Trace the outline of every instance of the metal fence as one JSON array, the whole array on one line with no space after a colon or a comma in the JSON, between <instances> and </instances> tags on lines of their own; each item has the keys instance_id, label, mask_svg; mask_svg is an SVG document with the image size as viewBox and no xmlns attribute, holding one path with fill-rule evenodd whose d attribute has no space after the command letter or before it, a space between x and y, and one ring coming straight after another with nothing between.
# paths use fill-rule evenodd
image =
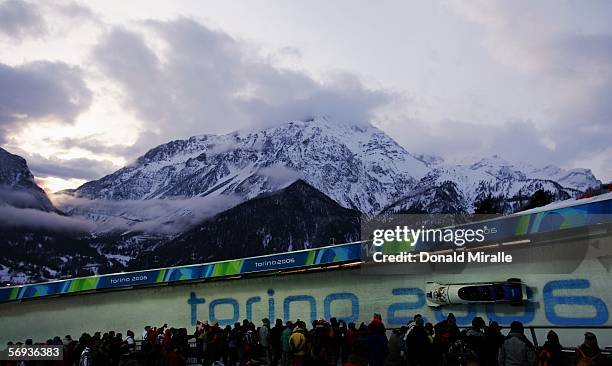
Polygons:
<instances>
[{"instance_id":1,"label":"metal fence","mask_svg":"<svg viewBox=\"0 0 612 366\"><path fill-rule=\"evenodd\" d=\"M564 331L579 331L581 330L595 332L600 331L605 331L612 332L612 325L596 326L562 326L540 325L525 326L525 331L531 336L531 340L535 347L538 348L542 345L541 338L538 338L538 331L547 331L551 330ZM198 361L198 352L195 338L191 338L188 340L190 349L186 361L186 365L202 365L202 363ZM562 349L564 357L565 365L575 365L575 358L576 347L563 347ZM603 346L602 349L602 353L612 359L612 347ZM141 352L142 340L136 340L136 352ZM509 329L509 326L499 326L503 329ZM399 328L388 328L387 331L392 331ZM468 327L459 327L465 329ZM581 340L577 340L579 343Z\"/></svg>"}]
</instances>

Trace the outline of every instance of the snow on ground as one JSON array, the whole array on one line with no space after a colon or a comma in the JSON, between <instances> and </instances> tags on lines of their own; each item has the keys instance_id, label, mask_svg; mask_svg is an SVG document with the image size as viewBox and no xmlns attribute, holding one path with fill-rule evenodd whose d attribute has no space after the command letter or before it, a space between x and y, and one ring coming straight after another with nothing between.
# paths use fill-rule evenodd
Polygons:
<instances>
[{"instance_id":1,"label":"snow on ground","mask_svg":"<svg viewBox=\"0 0 612 366\"><path fill-rule=\"evenodd\" d=\"M612 199L612 192L610 192L588 198L578 199L573 198L566 200L554 202L547 205L519 212L519 214L530 213L535 213L548 210L557 209L590 203Z\"/></svg>"},{"instance_id":2,"label":"snow on ground","mask_svg":"<svg viewBox=\"0 0 612 366\"><path fill-rule=\"evenodd\" d=\"M133 257L125 255L115 254L104 254L104 255L107 259L111 260L113 259L118 261L125 266L129 261L133 259Z\"/></svg>"}]
</instances>

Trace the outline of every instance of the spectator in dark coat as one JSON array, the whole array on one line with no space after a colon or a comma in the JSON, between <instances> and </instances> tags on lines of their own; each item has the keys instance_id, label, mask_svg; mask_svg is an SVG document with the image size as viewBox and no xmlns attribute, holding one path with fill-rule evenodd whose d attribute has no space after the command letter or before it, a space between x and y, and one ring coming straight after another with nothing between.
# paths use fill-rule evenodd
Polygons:
<instances>
[{"instance_id":1,"label":"spectator in dark coat","mask_svg":"<svg viewBox=\"0 0 612 366\"><path fill-rule=\"evenodd\" d=\"M547 335L547 340L543 346L539 350L537 358L537 366L563 366L564 363L563 358L562 350L557 333L551 330Z\"/></svg>"},{"instance_id":2,"label":"spectator in dark coat","mask_svg":"<svg viewBox=\"0 0 612 366\"><path fill-rule=\"evenodd\" d=\"M408 366L426 366L431 364L432 360L432 345L429 339L429 336L424 327L424 320L421 315L416 315L413 322L409 326L405 339L406 339L405 354Z\"/></svg>"},{"instance_id":3,"label":"spectator in dark coat","mask_svg":"<svg viewBox=\"0 0 612 366\"><path fill-rule=\"evenodd\" d=\"M505 339L505 338L501 332L501 328L496 321L491 321L488 326L485 330L485 343L483 359L481 362L483 366L498 366L498 356L499 350Z\"/></svg>"},{"instance_id":4,"label":"spectator in dark coat","mask_svg":"<svg viewBox=\"0 0 612 366\"><path fill-rule=\"evenodd\" d=\"M483 364L486 357L486 351L485 336L484 332L485 322L482 317L475 317L472 321L472 326L463 333L463 338L467 346L474 352L477 357L480 364Z\"/></svg>"},{"instance_id":5,"label":"spectator in dark coat","mask_svg":"<svg viewBox=\"0 0 612 366\"><path fill-rule=\"evenodd\" d=\"M368 325L366 341L368 352L368 366L383 366L388 353L388 340L385 333L384 325L380 322L373 322Z\"/></svg>"},{"instance_id":6,"label":"spectator in dark coat","mask_svg":"<svg viewBox=\"0 0 612 366\"><path fill-rule=\"evenodd\" d=\"M576 366L604 366L610 364L606 356L601 353L601 349L599 348L597 339L594 333L586 332L584 336L584 340L583 344L578 347L576 351Z\"/></svg>"},{"instance_id":7,"label":"spectator in dark coat","mask_svg":"<svg viewBox=\"0 0 612 366\"><path fill-rule=\"evenodd\" d=\"M278 365L281 358L282 353L281 336L285 328L281 319L276 319L274 327L270 329L269 336L269 340L272 352L272 365Z\"/></svg>"}]
</instances>

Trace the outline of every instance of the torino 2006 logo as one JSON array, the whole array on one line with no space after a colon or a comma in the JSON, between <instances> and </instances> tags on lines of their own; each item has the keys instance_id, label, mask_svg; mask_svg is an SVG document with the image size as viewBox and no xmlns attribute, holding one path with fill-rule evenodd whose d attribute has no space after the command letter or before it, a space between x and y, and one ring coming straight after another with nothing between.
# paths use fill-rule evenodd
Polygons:
<instances>
[{"instance_id":1,"label":"torino 2006 logo","mask_svg":"<svg viewBox=\"0 0 612 366\"><path fill-rule=\"evenodd\" d=\"M266 267L279 265L295 263L295 258L285 258L287 259L270 260L259 262L255 262L255 267Z\"/></svg>"},{"instance_id":2,"label":"torino 2006 logo","mask_svg":"<svg viewBox=\"0 0 612 366\"><path fill-rule=\"evenodd\" d=\"M279 294L271 288L266 291L261 289L235 296L207 298L197 296L195 292L190 292L187 302L190 310L191 325L196 325L197 320L202 318L224 325L233 324L243 318L251 320L267 317L271 319L282 317L285 322L306 315L313 321L322 317L327 319L334 317L350 322L366 321L373 307L384 313L389 324L398 325L405 324L413 318L410 314L419 313L436 322L446 319L447 315L439 308L431 308L427 306L425 289L411 286L393 287L386 287L384 283L372 283L364 282L357 291L327 292L315 284L300 289L298 280L291 288L291 293ZM537 312L544 316L537 321L563 326L590 326L608 324L609 312L605 299L596 296L605 285L605 281L599 283L598 288L591 288L591 280L584 278L573 278L569 279L553 279L538 283L535 288L527 287L528 300L521 306L510 306L503 304L469 304L456 315L458 325L469 325L474 317L482 315L501 324L509 324L515 320L527 324L535 322ZM347 282L336 282L343 288L348 288Z\"/></svg>"}]
</instances>

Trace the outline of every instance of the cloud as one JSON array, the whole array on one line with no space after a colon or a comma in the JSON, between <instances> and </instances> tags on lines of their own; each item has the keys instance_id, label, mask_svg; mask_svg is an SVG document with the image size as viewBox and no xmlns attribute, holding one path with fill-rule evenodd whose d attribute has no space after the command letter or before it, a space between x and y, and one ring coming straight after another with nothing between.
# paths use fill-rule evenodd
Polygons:
<instances>
[{"instance_id":1,"label":"cloud","mask_svg":"<svg viewBox=\"0 0 612 366\"><path fill-rule=\"evenodd\" d=\"M304 179L303 175L302 173L284 166L278 165L274 165L259 169L258 174L264 176L268 177L271 183L281 189L299 179Z\"/></svg>"},{"instance_id":2,"label":"cloud","mask_svg":"<svg viewBox=\"0 0 612 366\"><path fill-rule=\"evenodd\" d=\"M76 137L66 137L59 139L47 139L47 141L56 147L64 150L68 150L74 148L79 148L90 152L97 155L128 156L133 156L138 153L141 153L136 146L132 145L114 144L110 144L106 141L103 141L103 137L93 135L88 136Z\"/></svg>"},{"instance_id":3,"label":"cloud","mask_svg":"<svg viewBox=\"0 0 612 366\"><path fill-rule=\"evenodd\" d=\"M23 189L16 189L12 187L4 186L0 186L0 204L4 203L11 206L22 208L40 208L41 204L40 197L40 192L36 192L31 190Z\"/></svg>"},{"instance_id":4,"label":"cloud","mask_svg":"<svg viewBox=\"0 0 612 366\"><path fill-rule=\"evenodd\" d=\"M8 0L0 3L0 33L8 37L12 40L21 40L27 37L39 36L46 33L46 23L35 5L21 0Z\"/></svg>"},{"instance_id":5,"label":"cloud","mask_svg":"<svg viewBox=\"0 0 612 366\"><path fill-rule=\"evenodd\" d=\"M279 68L250 54L244 44L222 32L214 31L190 19L181 18L173 21L147 21L137 30L114 28L104 37L93 53L95 63L104 73L122 86L126 96L126 107L147 123L133 153L171 139L202 133L220 133L240 129L257 129L294 119L303 119L322 114L357 123L375 121L380 110L399 100L396 94L383 90L368 90L354 74L334 73L321 82L302 72ZM412 118L397 122L384 121L380 125L410 151L440 154L448 158L453 155L500 154L511 160L538 160L544 164L553 163L569 167L604 151L612 135L612 129L608 128L612 93L612 58L609 35L561 31L558 25L571 9L565 7L550 14L548 6L540 6L525 15L526 4L475 2L450 3L461 16L487 30L484 45L499 63L515 68L515 72L526 77L532 101L540 101L537 107L525 105L525 109L500 114L502 119L494 121L459 121L451 115L441 121L416 121ZM421 131L418 141L406 141L417 132ZM612 163L607 167L600 167L597 172L612 171ZM512 97L501 92L500 98Z\"/></svg>"},{"instance_id":6,"label":"cloud","mask_svg":"<svg viewBox=\"0 0 612 366\"><path fill-rule=\"evenodd\" d=\"M92 95L82 78L80 69L61 62L36 61L14 67L0 64L0 142L4 142L7 133L16 128L20 128L26 123L30 123L37 119L50 118L66 123L72 122L76 116L88 107L91 101Z\"/></svg>"},{"instance_id":7,"label":"cloud","mask_svg":"<svg viewBox=\"0 0 612 366\"><path fill-rule=\"evenodd\" d=\"M93 61L105 75L120 85L125 92L126 107L146 123L145 130L140 142L149 145L203 133L222 133L240 129L258 128L297 119L303 119L322 114L332 116L337 119L358 123L370 120L376 108L387 103L392 97L388 92L368 90L353 74L334 74L322 83L301 72L276 68L266 61L249 54L246 45L224 33L212 30L193 20L183 18L172 21L147 21L139 31L115 27L102 39L93 52Z\"/></svg>"},{"instance_id":8,"label":"cloud","mask_svg":"<svg viewBox=\"0 0 612 366\"><path fill-rule=\"evenodd\" d=\"M505 122L500 125L489 125L476 123L468 121L446 120L434 124L420 120L412 119L394 123L386 126L390 133L398 137L398 143L408 147L410 151L421 152L434 151L449 161L488 156L498 154L510 161L517 162L530 162L536 164L547 164L557 160L557 153L553 146L547 145L548 140L543 132L531 121L518 120ZM401 132L407 130L411 132L407 134Z\"/></svg>"},{"instance_id":9,"label":"cloud","mask_svg":"<svg viewBox=\"0 0 612 366\"><path fill-rule=\"evenodd\" d=\"M45 4L49 10L55 11L61 15L73 21L75 20L79 21L83 20L87 20L99 22L98 15L93 12L91 8L88 7L75 2L62 3L54 2Z\"/></svg>"},{"instance_id":10,"label":"cloud","mask_svg":"<svg viewBox=\"0 0 612 366\"><path fill-rule=\"evenodd\" d=\"M280 48L278 52L282 55L285 56L294 57L298 58L302 56L300 49L296 47L290 46L285 46L281 48Z\"/></svg>"},{"instance_id":11,"label":"cloud","mask_svg":"<svg viewBox=\"0 0 612 366\"><path fill-rule=\"evenodd\" d=\"M5 205L0 205L0 217L3 217L0 221L0 227L14 228L16 227L20 228L41 229L56 232L72 232L76 233L80 232L84 233L90 231L95 225L83 219L63 216L56 213L41 211L37 209L23 208L18 208Z\"/></svg>"},{"instance_id":12,"label":"cloud","mask_svg":"<svg viewBox=\"0 0 612 366\"><path fill-rule=\"evenodd\" d=\"M241 202L240 198L231 196L180 198L167 199L133 200L112 201L108 200L93 200L73 197L65 194L56 194L51 197L54 203L61 209L70 213L74 216L95 222L97 232L104 232L129 231L168 235L180 233L205 219L230 208Z\"/></svg>"},{"instance_id":13,"label":"cloud","mask_svg":"<svg viewBox=\"0 0 612 366\"><path fill-rule=\"evenodd\" d=\"M398 87L411 96L411 101L399 100L394 91L367 89L355 74L335 72L315 78L307 73L277 66L307 63L306 69L317 70L317 60L352 67L337 54L313 56L303 42L276 50L282 61L256 56L251 45L191 19L137 21L120 25L105 21L95 10L75 4L37 3L12 0L0 2L0 34L23 38L44 34L52 40L80 21L87 21L87 47L98 40L82 70L63 63L37 62L16 66L0 65L0 143L15 129L48 117L69 123L87 108L92 97L83 77L98 94L112 90L113 102L117 86L123 99L121 111L142 124L138 142L130 147L99 138L65 138L57 143L66 151L80 148L97 155L118 156L131 160L157 144L202 133L224 133L239 129L257 129L294 119L304 119L321 114L356 123L383 119L377 124L410 151L440 154L446 156L500 154L509 159L536 160L568 167L597 164L596 175L612 178L609 144L612 134L609 117L612 113L612 37L609 16L612 4L604 2L577 4L552 1L533 2L521 1L504 2L481 0L443 2L452 8L449 28L423 29L405 54L387 46L382 54L408 61L404 71L373 60L361 72L375 82L386 74L398 75ZM113 168L108 163L81 160L59 166L62 161L52 158L37 165L38 171L88 179ZM437 43L436 31L455 30L446 43ZM407 69L417 70L425 79L401 77ZM440 59L421 61L421 52L429 49ZM395 103L388 111L395 121L386 121L378 111ZM387 31L385 41L397 38L399 34ZM344 36L348 43L358 40L355 34ZM262 39L273 44L276 38ZM145 19L155 13L142 13ZM420 41L428 46L420 49Z\"/></svg>"},{"instance_id":14,"label":"cloud","mask_svg":"<svg viewBox=\"0 0 612 366\"><path fill-rule=\"evenodd\" d=\"M592 161L598 161L597 174L612 178L612 162L608 159L602 159L602 154L607 154L612 136L612 102L612 29L608 19L612 9L612 3L600 2L578 5L566 2L543 1L537 3L521 1L502 2L498 1L475 0L471 1L450 1L451 8L464 19L481 27L484 35L484 47L492 58L501 64L511 67L516 78L524 78L526 82L523 93L530 97L516 115L527 114L532 111L529 121L520 123L506 122L496 132L481 126L474 130L474 140L486 138L503 144L490 146L497 149L507 147L513 140L515 148L509 151L527 161L533 159L550 161L565 166ZM458 125L456 130L460 136L462 130ZM582 18L580 14L590 14Z\"/></svg>"},{"instance_id":15,"label":"cloud","mask_svg":"<svg viewBox=\"0 0 612 366\"><path fill-rule=\"evenodd\" d=\"M54 157L46 158L37 154L29 154L27 158L29 166L35 176L42 177L51 176L68 179L72 178L88 180L92 180L97 179L120 168L108 160L97 160L85 158L61 159Z\"/></svg>"}]
</instances>

